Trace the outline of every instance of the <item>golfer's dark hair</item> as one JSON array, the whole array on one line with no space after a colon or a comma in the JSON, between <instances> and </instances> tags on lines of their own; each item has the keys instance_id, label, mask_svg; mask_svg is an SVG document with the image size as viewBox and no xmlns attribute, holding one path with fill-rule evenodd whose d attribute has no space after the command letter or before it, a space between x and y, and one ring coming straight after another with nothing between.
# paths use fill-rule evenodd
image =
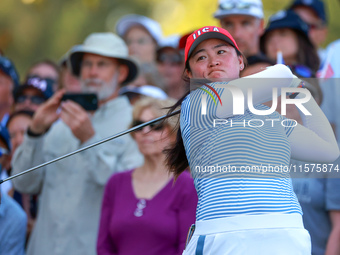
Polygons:
<instances>
[{"instance_id":1,"label":"golfer's dark hair","mask_svg":"<svg viewBox=\"0 0 340 255\"><path fill-rule=\"evenodd\" d=\"M168 148L163 151L166 155L166 164L170 172L174 174L174 179L176 180L180 174L186 170L189 166L188 159L187 159L184 145L180 128L178 128L176 137L176 141ZM187 91L182 98L179 99L173 106L169 108L168 115L174 111L179 108L184 100L190 93L190 79L186 73L191 72L191 67L190 69L189 61L186 61L184 70L181 78L185 81L185 86L187 87Z\"/></svg>"},{"instance_id":2,"label":"golfer's dark hair","mask_svg":"<svg viewBox=\"0 0 340 255\"><path fill-rule=\"evenodd\" d=\"M183 141L181 132L180 128L178 128L176 137L176 141L169 148L164 150L164 152L166 155L166 165L167 165L170 172L174 174L174 179L176 180L179 175L186 170L189 166L188 160L187 159ZM176 104L171 107L168 114L172 113L172 112L180 106L186 97L190 92L189 90L183 97L176 102Z\"/></svg>"}]
</instances>

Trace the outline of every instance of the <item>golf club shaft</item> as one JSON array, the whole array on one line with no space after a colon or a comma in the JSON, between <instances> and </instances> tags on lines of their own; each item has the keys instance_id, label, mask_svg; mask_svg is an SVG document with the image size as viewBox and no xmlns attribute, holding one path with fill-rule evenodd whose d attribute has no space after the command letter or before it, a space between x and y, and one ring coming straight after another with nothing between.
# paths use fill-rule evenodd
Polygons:
<instances>
[{"instance_id":1,"label":"golf club shaft","mask_svg":"<svg viewBox=\"0 0 340 255\"><path fill-rule=\"evenodd\" d=\"M53 163L71 156L91 148L109 141L124 135L132 132L138 129L142 128L146 126L164 119L178 114L180 113L180 110L177 110L173 112L150 121L144 123L114 135L106 138L94 143L82 148L69 153L49 161L29 169L15 175L14 175L2 180L0 180L0 184L20 176L26 174L35 170Z\"/></svg>"}]
</instances>

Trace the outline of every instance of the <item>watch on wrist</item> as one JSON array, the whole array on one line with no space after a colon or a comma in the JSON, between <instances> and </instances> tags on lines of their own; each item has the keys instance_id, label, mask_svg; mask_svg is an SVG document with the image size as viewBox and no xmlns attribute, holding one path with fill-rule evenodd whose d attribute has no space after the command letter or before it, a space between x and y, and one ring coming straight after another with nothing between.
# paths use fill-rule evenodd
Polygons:
<instances>
[{"instance_id":1,"label":"watch on wrist","mask_svg":"<svg viewBox=\"0 0 340 255\"><path fill-rule=\"evenodd\" d=\"M31 137L39 137L46 133L47 131L43 133L36 133L31 130L29 126L27 130L27 135Z\"/></svg>"}]
</instances>

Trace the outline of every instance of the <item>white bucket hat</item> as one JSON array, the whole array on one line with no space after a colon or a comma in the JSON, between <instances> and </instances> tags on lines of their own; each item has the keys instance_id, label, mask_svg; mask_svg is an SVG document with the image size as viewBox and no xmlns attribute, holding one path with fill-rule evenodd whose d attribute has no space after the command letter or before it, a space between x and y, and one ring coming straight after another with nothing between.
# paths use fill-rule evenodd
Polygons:
<instances>
[{"instance_id":1,"label":"white bucket hat","mask_svg":"<svg viewBox=\"0 0 340 255\"><path fill-rule=\"evenodd\" d=\"M145 16L134 14L130 14L124 16L116 22L116 31L119 36L124 37L124 36L129 29L133 26L139 25L143 27L148 31L155 41L159 44L162 38L162 30L160 24L154 20L149 18Z\"/></svg>"},{"instance_id":2,"label":"white bucket hat","mask_svg":"<svg viewBox=\"0 0 340 255\"><path fill-rule=\"evenodd\" d=\"M261 19L264 17L262 1L260 0L219 0L219 5L217 10L214 14L214 18L221 19L227 16L232 15L246 15L255 17Z\"/></svg>"},{"instance_id":3,"label":"white bucket hat","mask_svg":"<svg viewBox=\"0 0 340 255\"><path fill-rule=\"evenodd\" d=\"M167 94L161 89L158 87L153 86L149 85L137 86L132 85L128 85L120 89L119 94L119 95L132 94L137 94L151 97L163 100L168 98Z\"/></svg>"},{"instance_id":4,"label":"white bucket hat","mask_svg":"<svg viewBox=\"0 0 340 255\"><path fill-rule=\"evenodd\" d=\"M82 45L77 45L72 48L70 52L70 60L72 68L74 75L79 76L80 74L81 64L84 53L90 53L112 58L118 59L122 64L126 64L130 70L126 79L122 84L128 83L132 81L137 77L138 71L138 67L135 61L129 57L128 49L124 41L118 36L112 33L93 33L87 37Z\"/></svg>"}]
</instances>

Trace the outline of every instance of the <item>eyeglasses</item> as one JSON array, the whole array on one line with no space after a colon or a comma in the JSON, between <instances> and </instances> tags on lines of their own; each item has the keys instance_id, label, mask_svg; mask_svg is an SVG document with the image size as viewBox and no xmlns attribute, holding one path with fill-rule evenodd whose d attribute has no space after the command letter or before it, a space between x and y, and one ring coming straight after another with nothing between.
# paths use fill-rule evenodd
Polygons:
<instances>
[{"instance_id":1,"label":"eyeglasses","mask_svg":"<svg viewBox=\"0 0 340 255\"><path fill-rule=\"evenodd\" d=\"M227 2L229 3L221 3L219 6L220 9L223 10L241 9L250 9L252 7L260 7L262 6L254 3L231 2Z\"/></svg>"},{"instance_id":2,"label":"eyeglasses","mask_svg":"<svg viewBox=\"0 0 340 255\"><path fill-rule=\"evenodd\" d=\"M128 46L129 46L133 44L144 45L150 44L154 41L150 38L144 37L146 38L140 38L136 40L132 40L130 39L126 40L127 47Z\"/></svg>"},{"instance_id":3,"label":"eyeglasses","mask_svg":"<svg viewBox=\"0 0 340 255\"><path fill-rule=\"evenodd\" d=\"M17 103L24 103L28 98L33 104L38 105L39 105L45 102L47 100L43 97L39 96L31 96L25 95L21 95L19 96L15 99L16 104Z\"/></svg>"},{"instance_id":4,"label":"eyeglasses","mask_svg":"<svg viewBox=\"0 0 340 255\"><path fill-rule=\"evenodd\" d=\"M162 63L179 64L181 64L183 61L182 57L178 54L170 54L162 53L157 56L157 62Z\"/></svg>"},{"instance_id":5,"label":"eyeglasses","mask_svg":"<svg viewBox=\"0 0 340 255\"><path fill-rule=\"evenodd\" d=\"M307 23L307 24L309 27L309 29L313 29L316 30L324 28L326 24L325 22L320 22L318 23L313 23L315 24L311 23Z\"/></svg>"},{"instance_id":6,"label":"eyeglasses","mask_svg":"<svg viewBox=\"0 0 340 255\"><path fill-rule=\"evenodd\" d=\"M160 131L164 129L165 127L164 123L161 122L163 121L158 121L160 122L156 122L148 125L152 131ZM135 120L133 123L133 127L138 126L145 123L145 122L139 120ZM146 127L143 127L136 129L135 132L139 132L143 130Z\"/></svg>"},{"instance_id":7,"label":"eyeglasses","mask_svg":"<svg viewBox=\"0 0 340 255\"><path fill-rule=\"evenodd\" d=\"M312 70L306 66L302 65L289 65L289 67L292 71L292 72L301 77L308 78L314 77L314 74Z\"/></svg>"},{"instance_id":8,"label":"eyeglasses","mask_svg":"<svg viewBox=\"0 0 340 255\"><path fill-rule=\"evenodd\" d=\"M10 153L7 149L0 147L0 157L2 157L4 155L9 155Z\"/></svg>"}]
</instances>

